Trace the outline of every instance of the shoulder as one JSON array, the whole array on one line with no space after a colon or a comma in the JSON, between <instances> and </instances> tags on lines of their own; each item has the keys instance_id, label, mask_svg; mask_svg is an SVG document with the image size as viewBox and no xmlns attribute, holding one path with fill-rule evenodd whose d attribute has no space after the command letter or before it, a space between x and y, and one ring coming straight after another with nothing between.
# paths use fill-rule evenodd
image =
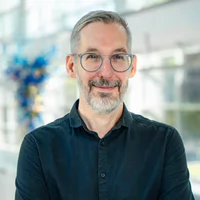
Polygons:
<instances>
[{"instance_id":1,"label":"shoulder","mask_svg":"<svg viewBox=\"0 0 200 200\"><path fill-rule=\"evenodd\" d=\"M143 125L147 127L149 126L150 127L156 127L161 128L159 127L164 128L165 128L173 130L175 128L171 126L161 122L150 119L138 114L135 114L131 112L130 113L132 117L133 121L139 125Z\"/></svg>"},{"instance_id":2,"label":"shoulder","mask_svg":"<svg viewBox=\"0 0 200 200\"><path fill-rule=\"evenodd\" d=\"M165 137L163 138L169 139L172 137L176 137L180 138L180 134L178 132L174 127L164 123L157 121L149 119L141 115L135 114L131 112L130 113L130 114L132 118L132 127L136 130L141 134L142 133L146 135L156 136L156 135L160 137Z\"/></svg>"},{"instance_id":3,"label":"shoulder","mask_svg":"<svg viewBox=\"0 0 200 200\"><path fill-rule=\"evenodd\" d=\"M25 137L25 138L29 138L36 141L44 141L53 140L57 138L62 138L65 132L66 133L70 128L70 121L69 114L68 114L61 118L59 118L52 122L35 129L27 134Z\"/></svg>"},{"instance_id":4,"label":"shoulder","mask_svg":"<svg viewBox=\"0 0 200 200\"><path fill-rule=\"evenodd\" d=\"M136 139L139 141L144 141L147 146L151 145L156 147L158 149L164 149L168 151L169 152L173 152L175 148L176 149L180 150L183 154L184 150L184 147L183 142L181 136L177 130L172 126L153 120L148 119L143 116L132 113L130 113L132 117L132 123L130 127L131 133L134 137Z\"/></svg>"}]
</instances>

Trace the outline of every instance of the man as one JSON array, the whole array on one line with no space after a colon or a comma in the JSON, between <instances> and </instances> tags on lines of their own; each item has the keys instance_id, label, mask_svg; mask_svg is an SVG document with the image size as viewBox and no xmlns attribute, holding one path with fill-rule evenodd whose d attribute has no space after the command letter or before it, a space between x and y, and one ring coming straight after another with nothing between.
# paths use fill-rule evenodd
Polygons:
<instances>
[{"instance_id":1,"label":"man","mask_svg":"<svg viewBox=\"0 0 200 200\"><path fill-rule=\"evenodd\" d=\"M66 65L67 71L70 77L77 79L81 97L75 103L70 113L58 120L37 129L26 135L22 144L19 157L16 184L16 200L116 200L190 200L194 199L191 191L184 147L180 136L174 128L167 125L152 121L128 111L123 101L128 85L128 79L134 77L136 70L136 56L131 54L131 34L125 21L117 13L105 11L95 11L89 13L79 20L72 31L71 40L71 54L67 56Z\"/></svg>"}]
</instances>

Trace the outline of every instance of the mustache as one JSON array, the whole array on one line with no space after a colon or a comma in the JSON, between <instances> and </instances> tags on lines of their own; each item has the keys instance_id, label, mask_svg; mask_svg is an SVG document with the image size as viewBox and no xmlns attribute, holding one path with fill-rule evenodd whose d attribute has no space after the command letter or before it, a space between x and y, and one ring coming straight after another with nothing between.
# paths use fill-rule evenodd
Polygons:
<instances>
[{"instance_id":1,"label":"mustache","mask_svg":"<svg viewBox=\"0 0 200 200\"><path fill-rule=\"evenodd\" d=\"M99 80L90 80L89 83L90 89L92 86L103 87L101 86L116 87L121 87L122 84L121 81L110 81L105 79L101 79Z\"/></svg>"}]
</instances>

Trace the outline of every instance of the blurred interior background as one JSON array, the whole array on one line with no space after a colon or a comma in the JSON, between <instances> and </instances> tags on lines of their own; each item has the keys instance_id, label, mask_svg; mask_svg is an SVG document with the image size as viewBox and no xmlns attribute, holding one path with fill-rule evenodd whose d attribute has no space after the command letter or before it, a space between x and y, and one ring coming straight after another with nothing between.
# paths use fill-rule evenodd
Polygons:
<instances>
[{"instance_id":1,"label":"blurred interior background","mask_svg":"<svg viewBox=\"0 0 200 200\"><path fill-rule=\"evenodd\" d=\"M78 96L76 82L68 77L65 68L65 58L69 52L69 37L73 26L81 16L92 10L103 9L117 11L126 19L131 29L133 38L133 54L138 55L138 70L135 78L130 81L126 102L128 107L131 111L159 121L172 125L177 128L184 141L193 191L198 200L200 196L200 0L73 0L0 0L0 199L7 200L14 199L15 184L14 186L18 153L22 139L28 132L41 125L63 116L67 113Z\"/></svg>"}]
</instances>

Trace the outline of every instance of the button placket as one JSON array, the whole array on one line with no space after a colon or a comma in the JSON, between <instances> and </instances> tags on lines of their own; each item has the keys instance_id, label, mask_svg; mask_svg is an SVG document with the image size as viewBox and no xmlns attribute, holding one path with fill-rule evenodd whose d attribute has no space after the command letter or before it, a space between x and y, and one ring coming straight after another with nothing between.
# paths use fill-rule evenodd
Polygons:
<instances>
[{"instance_id":1,"label":"button placket","mask_svg":"<svg viewBox=\"0 0 200 200\"><path fill-rule=\"evenodd\" d=\"M105 139L103 139L99 141L98 150L98 173L99 179L98 177L99 191L99 200L107 200L108 198L108 176L107 171L108 167L107 156L107 143Z\"/></svg>"}]
</instances>

